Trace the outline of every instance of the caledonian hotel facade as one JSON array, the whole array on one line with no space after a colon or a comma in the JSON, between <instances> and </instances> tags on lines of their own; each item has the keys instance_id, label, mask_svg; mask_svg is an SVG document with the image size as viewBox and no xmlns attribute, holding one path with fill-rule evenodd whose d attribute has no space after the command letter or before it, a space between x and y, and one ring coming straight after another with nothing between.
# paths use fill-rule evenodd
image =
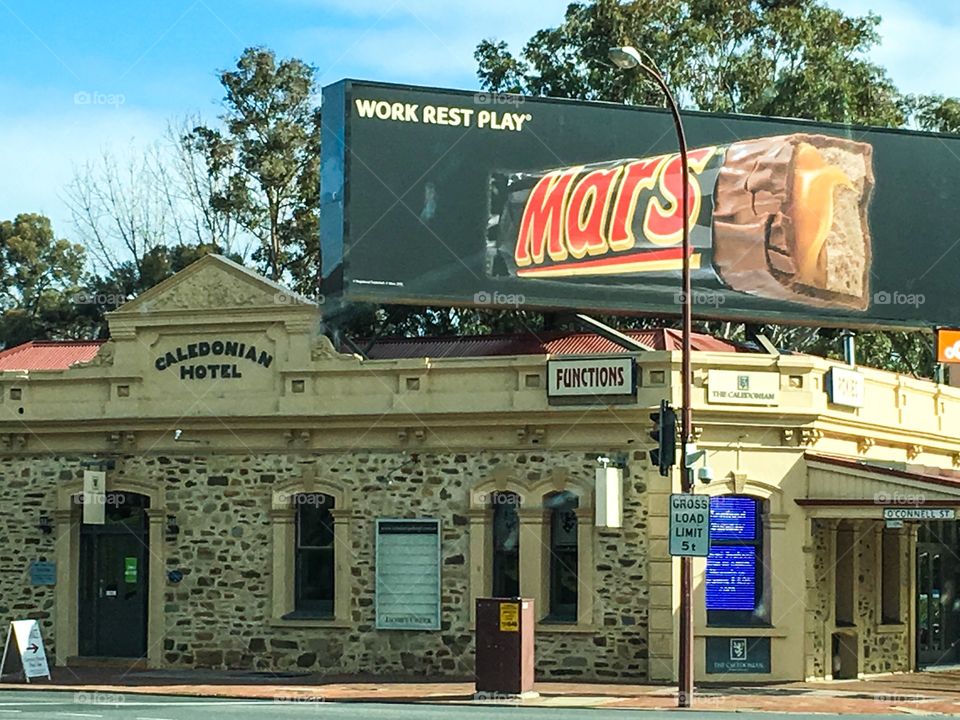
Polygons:
<instances>
[{"instance_id":1,"label":"caledonian hotel facade","mask_svg":"<svg viewBox=\"0 0 960 720\"><path fill-rule=\"evenodd\" d=\"M535 600L537 676L616 682L671 680L675 677L680 565L668 555L668 497L680 484L649 467L649 414L664 397L678 405L680 355L670 330L633 334L651 350L630 352L590 335L378 342L365 357L338 352L318 330L321 308L219 256L208 256L112 313L107 343L29 343L0 354L0 621L36 618L57 665L139 658L142 666L324 671L335 675L464 678L473 673L474 604L477 597L520 596ZM707 451L696 492L711 496L711 554L694 560L697 679L785 680L857 677L958 661L960 578L955 511L960 502L960 389L804 355L768 354L700 336L695 343L694 423L698 447Z\"/></svg>"}]
</instances>

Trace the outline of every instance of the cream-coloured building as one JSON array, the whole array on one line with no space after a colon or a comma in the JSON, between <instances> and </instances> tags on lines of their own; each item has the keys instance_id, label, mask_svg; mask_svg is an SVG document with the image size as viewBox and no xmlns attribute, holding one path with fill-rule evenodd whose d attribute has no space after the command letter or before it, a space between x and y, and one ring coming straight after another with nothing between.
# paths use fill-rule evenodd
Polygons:
<instances>
[{"instance_id":1,"label":"cream-coloured building","mask_svg":"<svg viewBox=\"0 0 960 720\"><path fill-rule=\"evenodd\" d=\"M493 594L534 598L537 610L536 647L538 677L624 682L674 678L680 564L669 555L668 496L679 489L679 477L664 478L648 463L650 413L664 397L679 404L679 352L667 350L580 355L580 371L617 359L636 369L636 389L607 399L554 392L546 353L429 357L416 348L465 355L464 343L412 342L375 360L338 352L318 331L320 307L222 258L210 255L112 313L107 344L33 344L0 352L0 618L37 618L58 665L112 657L139 658L148 666L302 669L341 674L469 678L473 670L474 600ZM955 509L960 503L960 390L920 380L804 356L732 351L695 352L694 425L712 481L696 485L713 503L711 556L694 559L696 670L698 680L828 678L910 670L921 664L956 661L960 627Z\"/></svg>"}]
</instances>

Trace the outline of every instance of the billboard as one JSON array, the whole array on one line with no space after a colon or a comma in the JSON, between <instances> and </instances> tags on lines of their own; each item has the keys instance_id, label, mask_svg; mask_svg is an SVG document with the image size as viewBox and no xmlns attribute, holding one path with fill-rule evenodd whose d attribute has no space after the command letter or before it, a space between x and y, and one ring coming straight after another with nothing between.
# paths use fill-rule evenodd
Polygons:
<instances>
[{"instance_id":1,"label":"billboard","mask_svg":"<svg viewBox=\"0 0 960 720\"><path fill-rule=\"evenodd\" d=\"M665 110L601 103L507 96L344 80L324 89L321 188L324 295L376 302L662 314L680 314L682 180L672 119ZM687 112L683 115L690 151L689 208L694 313L699 317L858 327L959 325L960 310L953 301L960 253L960 137L756 117Z\"/></svg>"}]
</instances>

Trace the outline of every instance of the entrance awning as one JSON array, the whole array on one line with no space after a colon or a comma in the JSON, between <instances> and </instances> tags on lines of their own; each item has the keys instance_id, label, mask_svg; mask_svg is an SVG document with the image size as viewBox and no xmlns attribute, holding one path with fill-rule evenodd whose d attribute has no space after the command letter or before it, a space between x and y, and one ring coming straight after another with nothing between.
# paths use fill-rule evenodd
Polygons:
<instances>
[{"instance_id":1,"label":"entrance awning","mask_svg":"<svg viewBox=\"0 0 960 720\"><path fill-rule=\"evenodd\" d=\"M941 508L955 510L956 517L960 518L960 472L945 469L893 463L888 464L809 453L804 456L807 469L807 486L805 496L794 500L812 517L863 519L884 519L884 509L908 510L907 519L938 519L931 516L954 514L936 511Z\"/></svg>"}]
</instances>

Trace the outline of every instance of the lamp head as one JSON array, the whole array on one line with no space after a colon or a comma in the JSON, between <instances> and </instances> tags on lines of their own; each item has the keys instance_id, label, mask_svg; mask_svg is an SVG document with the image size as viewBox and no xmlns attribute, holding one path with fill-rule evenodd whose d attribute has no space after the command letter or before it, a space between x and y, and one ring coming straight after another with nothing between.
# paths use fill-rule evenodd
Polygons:
<instances>
[{"instance_id":1,"label":"lamp head","mask_svg":"<svg viewBox=\"0 0 960 720\"><path fill-rule=\"evenodd\" d=\"M642 58L639 52L633 46L611 47L608 52L608 56L613 63L620 69L630 69L638 67L642 64Z\"/></svg>"}]
</instances>

